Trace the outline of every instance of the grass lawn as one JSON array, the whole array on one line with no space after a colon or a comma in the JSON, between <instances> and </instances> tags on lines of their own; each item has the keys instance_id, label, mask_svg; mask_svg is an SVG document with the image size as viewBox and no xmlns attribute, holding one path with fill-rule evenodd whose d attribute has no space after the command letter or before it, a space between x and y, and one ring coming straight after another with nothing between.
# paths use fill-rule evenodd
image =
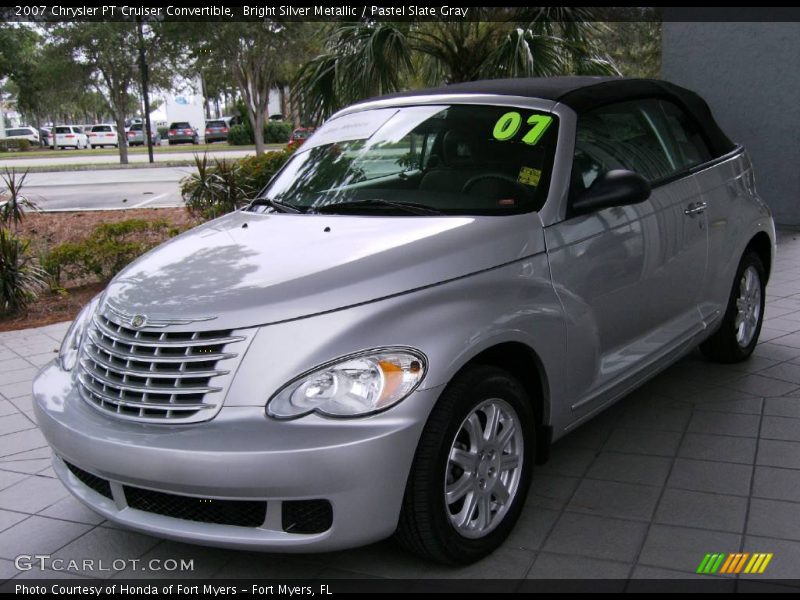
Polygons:
<instances>
[{"instance_id":1,"label":"grass lawn","mask_svg":"<svg viewBox=\"0 0 800 600\"><path fill-rule=\"evenodd\" d=\"M0 153L0 160L7 160L37 158L93 156L119 157L119 150L115 148L98 148L91 150L57 150L47 149L19 152L8 152ZM187 144L158 146L154 147L154 154L187 153L201 153L206 151L221 152L243 150L255 151L255 146L251 145L239 146L231 146L226 143L214 143L197 145ZM147 147L138 146L128 149L129 155L147 154ZM283 148L286 144L267 144L266 149L271 150Z\"/></svg>"}]
</instances>

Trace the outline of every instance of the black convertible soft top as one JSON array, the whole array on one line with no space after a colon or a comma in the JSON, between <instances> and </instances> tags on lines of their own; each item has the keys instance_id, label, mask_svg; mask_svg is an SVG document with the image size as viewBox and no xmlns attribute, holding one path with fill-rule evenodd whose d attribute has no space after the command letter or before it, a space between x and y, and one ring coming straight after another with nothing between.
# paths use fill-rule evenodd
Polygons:
<instances>
[{"instance_id":1,"label":"black convertible soft top","mask_svg":"<svg viewBox=\"0 0 800 600\"><path fill-rule=\"evenodd\" d=\"M698 123L714 155L721 156L735 149L735 145L718 126L706 102L696 93L668 82L659 80L615 77L568 76L564 77L526 78L486 80L455 84L434 88L390 94L376 99L387 99L417 96L453 94L503 95L545 99L559 102L569 106L579 114L606 104L649 97L660 97L682 106Z\"/></svg>"}]
</instances>

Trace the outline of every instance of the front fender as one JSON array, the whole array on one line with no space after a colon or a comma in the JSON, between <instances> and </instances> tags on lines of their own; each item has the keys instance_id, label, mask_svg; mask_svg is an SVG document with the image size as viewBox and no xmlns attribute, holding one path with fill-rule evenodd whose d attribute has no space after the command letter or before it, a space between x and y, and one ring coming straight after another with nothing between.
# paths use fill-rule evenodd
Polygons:
<instances>
[{"instance_id":1,"label":"front fender","mask_svg":"<svg viewBox=\"0 0 800 600\"><path fill-rule=\"evenodd\" d=\"M562 309L550 281L546 255L542 253L510 264L474 275L391 298L317 316L266 326L259 329L242 362L225 400L225 406L264 405L277 390L296 376L317 366L342 356L367 349L391 346L409 346L419 349L428 357L429 369L419 389L429 389L445 385L473 357L494 345L507 342L518 342L529 346L539 358L550 385L546 395L552 403L562 396L562 371L565 355L565 333Z\"/></svg>"}]
</instances>

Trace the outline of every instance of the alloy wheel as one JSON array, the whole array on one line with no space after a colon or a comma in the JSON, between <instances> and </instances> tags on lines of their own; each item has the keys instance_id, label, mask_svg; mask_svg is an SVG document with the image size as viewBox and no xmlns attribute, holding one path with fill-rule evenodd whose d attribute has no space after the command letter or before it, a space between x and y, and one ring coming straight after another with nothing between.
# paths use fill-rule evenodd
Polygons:
<instances>
[{"instance_id":1,"label":"alloy wheel","mask_svg":"<svg viewBox=\"0 0 800 600\"><path fill-rule=\"evenodd\" d=\"M737 313L733 324L736 330L736 340L741 347L747 347L754 338L761 315L761 284L758 272L753 266L748 266L742 274L739 286L739 295L736 301Z\"/></svg>"},{"instance_id":2,"label":"alloy wheel","mask_svg":"<svg viewBox=\"0 0 800 600\"><path fill-rule=\"evenodd\" d=\"M513 407L502 399L494 398L481 403L462 422L451 445L446 472L444 490L445 504L449 521L459 534L472 539L484 537L496 528L503 520L517 493L523 469L524 446L520 419Z\"/></svg>"}]
</instances>

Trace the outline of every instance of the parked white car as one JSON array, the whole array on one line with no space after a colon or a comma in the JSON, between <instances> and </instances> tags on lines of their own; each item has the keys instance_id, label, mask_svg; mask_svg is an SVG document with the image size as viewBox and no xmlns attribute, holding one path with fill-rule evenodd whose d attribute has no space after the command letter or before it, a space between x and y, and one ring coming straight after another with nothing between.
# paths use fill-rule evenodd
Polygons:
<instances>
[{"instance_id":1,"label":"parked white car","mask_svg":"<svg viewBox=\"0 0 800 600\"><path fill-rule=\"evenodd\" d=\"M89 132L87 133L90 147L92 148L110 146L119 147L119 142L116 124L99 124L93 126Z\"/></svg>"},{"instance_id":2,"label":"parked white car","mask_svg":"<svg viewBox=\"0 0 800 600\"><path fill-rule=\"evenodd\" d=\"M89 142L87 136L80 127L70 125L68 126L59 126L55 127L55 144L58 149L62 149L70 147L77 149L89 148Z\"/></svg>"},{"instance_id":3,"label":"parked white car","mask_svg":"<svg viewBox=\"0 0 800 600\"><path fill-rule=\"evenodd\" d=\"M34 144L38 145L40 140L38 131L32 127L24 126L17 128L11 128L6 130L6 134L3 139L25 139Z\"/></svg>"}]
</instances>

